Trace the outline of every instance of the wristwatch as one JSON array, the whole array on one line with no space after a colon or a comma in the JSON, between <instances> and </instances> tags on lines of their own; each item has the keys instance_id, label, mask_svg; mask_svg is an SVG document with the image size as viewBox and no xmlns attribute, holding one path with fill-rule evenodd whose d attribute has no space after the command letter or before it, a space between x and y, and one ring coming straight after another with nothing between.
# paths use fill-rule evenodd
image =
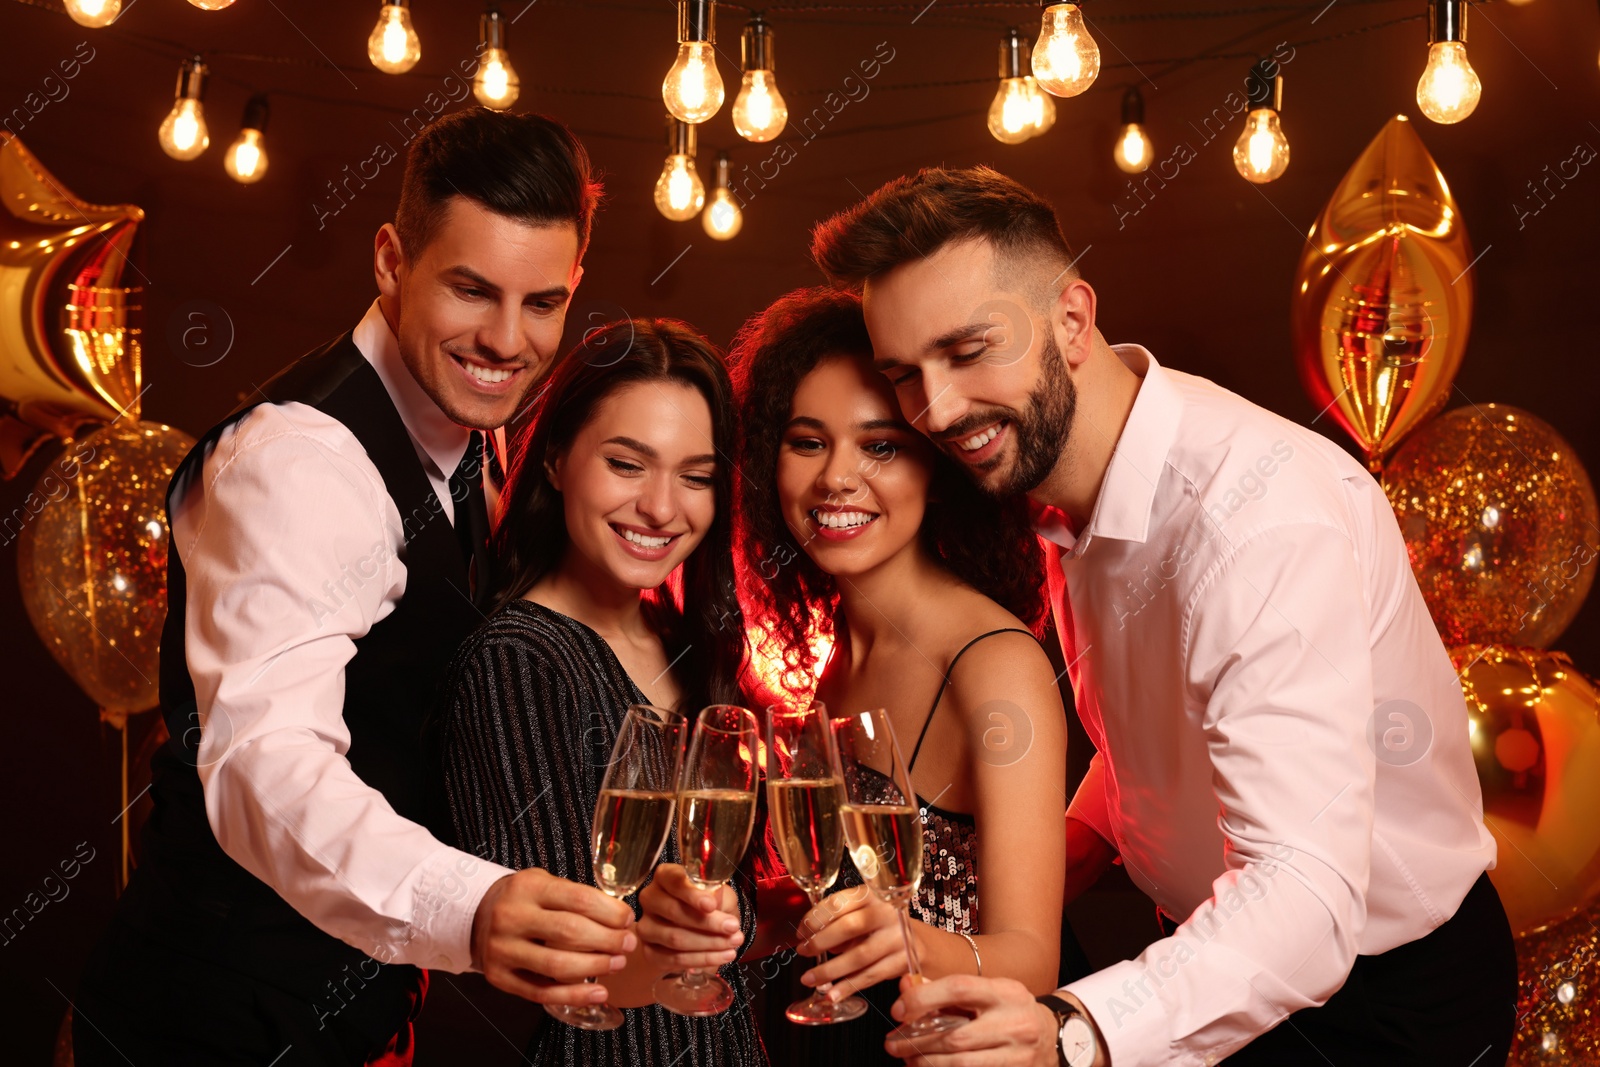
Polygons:
<instances>
[{"instance_id":1,"label":"wristwatch","mask_svg":"<svg viewBox=\"0 0 1600 1067\"><path fill-rule=\"evenodd\" d=\"M1099 1050L1099 1044L1095 1027L1086 1014L1073 1004L1053 994L1046 994L1036 999L1054 1014L1057 1026L1057 1048L1060 1067L1092 1067Z\"/></svg>"}]
</instances>

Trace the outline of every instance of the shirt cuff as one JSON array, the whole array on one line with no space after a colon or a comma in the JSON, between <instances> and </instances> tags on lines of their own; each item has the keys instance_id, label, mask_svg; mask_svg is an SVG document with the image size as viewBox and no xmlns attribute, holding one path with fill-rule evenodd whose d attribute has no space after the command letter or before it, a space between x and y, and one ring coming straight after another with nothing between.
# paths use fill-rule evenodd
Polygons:
<instances>
[{"instance_id":1,"label":"shirt cuff","mask_svg":"<svg viewBox=\"0 0 1600 1067\"><path fill-rule=\"evenodd\" d=\"M489 887L500 878L515 872L457 849L445 847L427 861L416 894L416 917L412 924L412 936L423 940L428 949L421 953L406 953L403 946L397 947L396 956L408 957L419 966L455 973L472 971L472 930L477 909Z\"/></svg>"},{"instance_id":2,"label":"shirt cuff","mask_svg":"<svg viewBox=\"0 0 1600 1067\"><path fill-rule=\"evenodd\" d=\"M1082 1002L1098 1028L1110 1063L1116 1067L1150 1067L1173 1065L1180 1067L1200 1067L1208 1061L1174 1049L1170 1041L1170 1022L1164 1005L1157 994L1157 983L1137 960L1119 962L1063 988Z\"/></svg>"}]
</instances>

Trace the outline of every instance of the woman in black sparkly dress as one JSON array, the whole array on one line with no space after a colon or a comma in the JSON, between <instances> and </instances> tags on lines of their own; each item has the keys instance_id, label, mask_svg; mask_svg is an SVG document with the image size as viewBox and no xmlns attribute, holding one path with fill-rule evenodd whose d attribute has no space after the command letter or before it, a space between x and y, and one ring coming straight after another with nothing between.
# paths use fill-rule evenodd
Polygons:
<instances>
[{"instance_id":1,"label":"woman in black sparkly dress","mask_svg":"<svg viewBox=\"0 0 1600 1067\"><path fill-rule=\"evenodd\" d=\"M672 320L617 322L589 334L558 368L535 418L519 441L496 543L502 586L498 609L459 651L448 680L441 730L450 807L460 846L512 868L538 867L558 877L593 885L589 835L598 792L622 716L630 704L647 703L689 714L710 703L738 703L743 631L732 588L729 450L733 439L731 389L722 359L699 334ZM743 887L702 895L689 888L670 839L652 882L627 902L645 913L636 927L641 943L622 968L601 980L612 1004L626 1011L621 1029L592 1031L567 1026L544 1015L526 1055L534 1063L676 1067L766 1065L745 982L732 962L754 931L753 894ZM736 991L735 1005L721 1015L690 1019L652 1004L650 988L657 976L687 966L719 966ZM683 917L700 896L716 907L694 931ZM676 953L665 948L665 939L687 935Z\"/></svg>"},{"instance_id":2,"label":"woman in black sparkly dress","mask_svg":"<svg viewBox=\"0 0 1600 1067\"><path fill-rule=\"evenodd\" d=\"M893 388L876 369L858 298L830 289L792 292L745 325L731 354L743 416L741 557L747 614L762 623L793 677L812 674L811 632L831 633L834 643L816 694L832 709L886 708L907 761L924 820L923 876L911 910L921 968L931 978L958 973L1012 977L1042 994L1056 987L1064 874L1065 720L1053 670L1033 631L1045 612L1042 558L1025 509L988 500L901 415ZM801 919L801 953L829 952L828 962L805 971L801 980L839 999L861 989L874 1009L857 1021L813 1027L789 1026L784 1043L793 1063L841 1056L852 1064L891 1060L882 1049L897 978L908 970L895 910L863 887L848 863L834 893Z\"/></svg>"}]
</instances>

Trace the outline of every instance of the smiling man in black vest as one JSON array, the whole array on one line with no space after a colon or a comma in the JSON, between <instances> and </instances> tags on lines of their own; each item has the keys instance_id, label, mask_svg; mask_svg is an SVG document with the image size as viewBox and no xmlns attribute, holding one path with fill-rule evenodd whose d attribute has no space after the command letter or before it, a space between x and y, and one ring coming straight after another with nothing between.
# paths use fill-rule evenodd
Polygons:
<instances>
[{"instance_id":1,"label":"smiling man in black vest","mask_svg":"<svg viewBox=\"0 0 1600 1067\"><path fill-rule=\"evenodd\" d=\"M590 1002L604 992L582 979L607 973L636 942L630 909L596 890L531 870L514 873L440 842L448 827L437 763L422 739L424 719L453 650L478 622L489 585L483 439L515 414L554 360L600 192L582 145L557 121L472 109L438 120L410 148L396 220L375 237L374 270L380 295L353 330L291 365L199 441L172 481L168 619L162 645L161 700L171 739L157 760L143 859L82 982L73 1026L78 1063L397 1064L411 1061L411 1024L427 987L427 968L481 971L493 984L539 1002Z\"/></svg>"}]
</instances>

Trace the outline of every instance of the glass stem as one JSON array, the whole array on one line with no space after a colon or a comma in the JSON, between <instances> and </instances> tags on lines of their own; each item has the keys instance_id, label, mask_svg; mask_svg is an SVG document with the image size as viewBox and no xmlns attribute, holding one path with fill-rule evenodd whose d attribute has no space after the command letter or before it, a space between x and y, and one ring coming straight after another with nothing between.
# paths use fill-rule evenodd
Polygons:
<instances>
[{"instance_id":1,"label":"glass stem","mask_svg":"<svg viewBox=\"0 0 1600 1067\"><path fill-rule=\"evenodd\" d=\"M912 929L908 902L902 901L895 905L904 938L908 960L908 974L916 981L921 981L922 975L920 964L916 950Z\"/></svg>"},{"instance_id":2,"label":"glass stem","mask_svg":"<svg viewBox=\"0 0 1600 1067\"><path fill-rule=\"evenodd\" d=\"M820 891L806 890L807 898L813 910L820 902L823 896ZM819 967L826 963L829 957L825 950L818 948L815 967ZM813 999L822 999L827 996L819 990L813 993Z\"/></svg>"}]
</instances>

